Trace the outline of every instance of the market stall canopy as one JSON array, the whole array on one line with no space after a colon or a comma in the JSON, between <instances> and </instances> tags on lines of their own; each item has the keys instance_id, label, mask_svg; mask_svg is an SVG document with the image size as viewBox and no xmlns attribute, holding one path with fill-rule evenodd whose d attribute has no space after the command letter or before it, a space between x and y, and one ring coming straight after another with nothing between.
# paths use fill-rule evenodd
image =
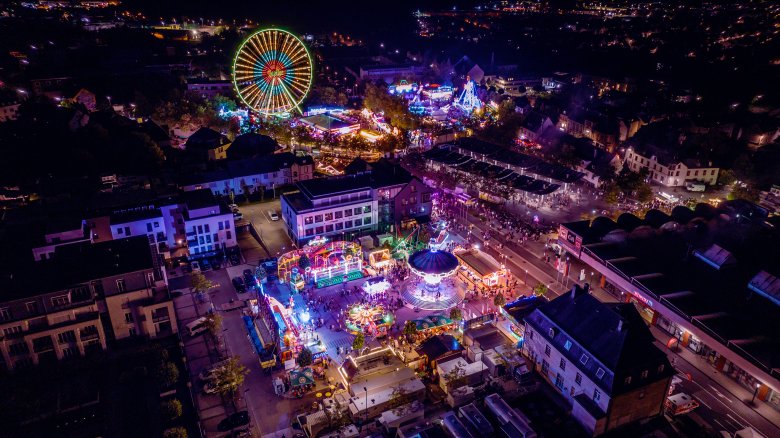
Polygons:
<instances>
[{"instance_id":1,"label":"market stall canopy","mask_svg":"<svg viewBox=\"0 0 780 438\"><path fill-rule=\"evenodd\" d=\"M380 293L384 292L389 289L391 285L385 278L380 276L370 279L364 283L362 287L365 292L372 294Z\"/></svg>"},{"instance_id":2,"label":"market stall canopy","mask_svg":"<svg viewBox=\"0 0 780 438\"><path fill-rule=\"evenodd\" d=\"M314 376L313 371L310 367L306 367L302 369L294 369L289 372L290 380L292 386L295 387L314 384Z\"/></svg>"},{"instance_id":3,"label":"market stall canopy","mask_svg":"<svg viewBox=\"0 0 780 438\"><path fill-rule=\"evenodd\" d=\"M442 326L445 326L453 323L453 320L442 315L431 315L424 318L413 320L416 325L418 331L427 330Z\"/></svg>"},{"instance_id":4,"label":"market stall canopy","mask_svg":"<svg viewBox=\"0 0 780 438\"><path fill-rule=\"evenodd\" d=\"M408 263L410 267L414 271L420 275L439 275L448 273L453 271L458 268L459 263L458 259L452 253L444 251L438 251L427 249L415 252L409 258Z\"/></svg>"}]
</instances>

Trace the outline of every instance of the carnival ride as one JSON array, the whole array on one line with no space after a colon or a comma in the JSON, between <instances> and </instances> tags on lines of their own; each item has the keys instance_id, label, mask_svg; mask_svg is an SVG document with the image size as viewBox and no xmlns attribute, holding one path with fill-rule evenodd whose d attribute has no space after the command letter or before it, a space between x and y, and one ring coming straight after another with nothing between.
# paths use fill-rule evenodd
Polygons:
<instances>
[{"instance_id":1,"label":"carnival ride","mask_svg":"<svg viewBox=\"0 0 780 438\"><path fill-rule=\"evenodd\" d=\"M449 252L433 249L425 249L416 252L409 256L407 263L411 272L421 278L423 282L404 289L401 294L406 301L416 308L427 310L443 310L458 304L464 299L455 287L440 287L443 280L456 274L460 267L460 263L456 256Z\"/></svg>"},{"instance_id":2,"label":"carnival ride","mask_svg":"<svg viewBox=\"0 0 780 438\"><path fill-rule=\"evenodd\" d=\"M317 240L311 242L302 248L285 253L278 260L278 277L289 283L294 290L300 290L304 287L307 280L311 280L319 287L323 287L347 281L363 277L362 248L354 242ZM309 261L308 265L301 268L300 261L304 254Z\"/></svg>"},{"instance_id":3,"label":"carnival ride","mask_svg":"<svg viewBox=\"0 0 780 438\"><path fill-rule=\"evenodd\" d=\"M382 336L387 334L387 328L393 323L394 319L392 313L385 311L384 307L380 305L374 306L355 304L348 309L345 325L348 331L353 334L362 333L365 335L370 335L375 337Z\"/></svg>"},{"instance_id":4,"label":"carnival ride","mask_svg":"<svg viewBox=\"0 0 780 438\"><path fill-rule=\"evenodd\" d=\"M467 77L466 82L460 95L455 102L456 106L460 108L469 114L475 110L479 110L483 107L483 103L479 99L476 94L477 87L476 82Z\"/></svg>"},{"instance_id":5,"label":"carnival ride","mask_svg":"<svg viewBox=\"0 0 780 438\"><path fill-rule=\"evenodd\" d=\"M313 63L307 48L298 37L287 31L279 29L263 29L252 34L242 42L236 54L233 64L233 83L239 97L251 109L263 115L286 115L296 110L300 111L299 106L310 90L313 78Z\"/></svg>"}]
</instances>

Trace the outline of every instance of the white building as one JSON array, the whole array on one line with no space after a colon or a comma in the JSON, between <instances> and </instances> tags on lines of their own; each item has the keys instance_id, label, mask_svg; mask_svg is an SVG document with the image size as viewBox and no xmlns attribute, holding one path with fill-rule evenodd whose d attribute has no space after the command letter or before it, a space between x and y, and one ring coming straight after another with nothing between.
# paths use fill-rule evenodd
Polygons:
<instances>
[{"instance_id":1,"label":"white building","mask_svg":"<svg viewBox=\"0 0 780 438\"><path fill-rule=\"evenodd\" d=\"M208 188L184 193L182 197L184 209L183 216L184 228L186 233L187 243L190 255L207 254L216 251L224 250L237 245L233 213L219 202Z\"/></svg>"},{"instance_id":2,"label":"white building","mask_svg":"<svg viewBox=\"0 0 780 438\"><path fill-rule=\"evenodd\" d=\"M320 236L333 236L374 231L378 222L378 202L371 184L370 174L359 174L340 177L302 181L297 184L299 191L282 195L281 200L282 216L286 223L290 237L299 244Z\"/></svg>"},{"instance_id":3,"label":"white building","mask_svg":"<svg viewBox=\"0 0 780 438\"><path fill-rule=\"evenodd\" d=\"M685 186L689 182L693 181L711 185L716 184L719 172L719 168L710 166L707 167L701 166L693 160L687 160L683 161L668 159L660 156L648 154L645 155L632 148L627 149L624 165L628 166L630 170L637 172L644 168L648 169L651 181L664 186L671 187Z\"/></svg>"},{"instance_id":4,"label":"white building","mask_svg":"<svg viewBox=\"0 0 780 438\"><path fill-rule=\"evenodd\" d=\"M575 285L570 293L565 294L534 310L526 320L524 352L535 364L538 372L571 404L573 417L592 435L599 435L629 423L660 415L674 371L665 354L653 344L655 339L632 303L605 304L599 301L585 290Z\"/></svg>"}]
</instances>

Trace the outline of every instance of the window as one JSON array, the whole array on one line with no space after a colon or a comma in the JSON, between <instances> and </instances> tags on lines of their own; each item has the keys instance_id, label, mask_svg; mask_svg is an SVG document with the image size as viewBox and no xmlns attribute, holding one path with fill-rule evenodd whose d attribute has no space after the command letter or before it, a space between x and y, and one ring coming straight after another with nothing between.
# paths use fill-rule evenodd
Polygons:
<instances>
[{"instance_id":1,"label":"window","mask_svg":"<svg viewBox=\"0 0 780 438\"><path fill-rule=\"evenodd\" d=\"M199 225L197 226L198 230L198 234L204 233L203 232L203 226L201 225Z\"/></svg>"},{"instance_id":2,"label":"window","mask_svg":"<svg viewBox=\"0 0 780 438\"><path fill-rule=\"evenodd\" d=\"M321 226L317 226L316 229L316 234L322 234L324 231L323 227Z\"/></svg>"},{"instance_id":3,"label":"window","mask_svg":"<svg viewBox=\"0 0 780 438\"><path fill-rule=\"evenodd\" d=\"M219 230L223 230L224 228L224 224L221 220L218 225Z\"/></svg>"},{"instance_id":4,"label":"window","mask_svg":"<svg viewBox=\"0 0 780 438\"><path fill-rule=\"evenodd\" d=\"M151 232L152 230L152 226L151 221L150 223L146 223L147 232Z\"/></svg>"},{"instance_id":5,"label":"window","mask_svg":"<svg viewBox=\"0 0 780 438\"><path fill-rule=\"evenodd\" d=\"M546 345L544 350L545 354L545 355L549 357L551 353L551 348L549 344L547 345Z\"/></svg>"},{"instance_id":6,"label":"window","mask_svg":"<svg viewBox=\"0 0 780 438\"><path fill-rule=\"evenodd\" d=\"M131 234L130 229L129 227L125 227L125 234L128 236L132 235Z\"/></svg>"},{"instance_id":7,"label":"window","mask_svg":"<svg viewBox=\"0 0 780 438\"><path fill-rule=\"evenodd\" d=\"M352 226L352 221L350 220L344 222L344 227L347 228L351 228Z\"/></svg>"},{"instance_id":8,"label":"window","mask_svg":"<svg viewBox=\"0 0 780 438\"><path fill-rule=\"evenodd\" d=\"M583 354L582 355L580 359L580 363L584 365L588 363L589 357L587 355Z\"/></svg>"},{"instance_id":9,"label":"window","mask_svg":"<svg viewBox=\"0 0 780 438\"><path fill-rule=\"evenodd\" d=\"M626 385L630 385L633 377L629 376L624 379L624 384Z\"/></svg>"},{"instance_id":10,"label":"window","mask_svg":"<svg viewBox=\"0 0 780 438\"><path fill-rule=\"evenodd\" d=\"M354 214L357 215L361 214L362 209L360 208L354 208Z\"/></svg>"},{"instance_id":11,"label":"window","mask_svg":"<svg viewBox=\"0 0 780 438\"><path fill-rule=\"evenodd\" d=\"M63 295L59 296L56 296L51 298L51 303L53 307L59 307L68 305L70 302L69 296L67 295Z\"/></svg>"},{"instance_id":12,"label":"window","mask_svg":"<svg viewBox=\"0 0 780 438\"><path fill-rule=\"evenodd\" d=\"M593 399L596 403L597 402L600 400L600 396L601 396L600 392L598 389L594 389Z\"/></svg>"},{"instance_id":13,"label":"window","mask_svg":"<svg viewBox=\"0 0 780 438\"><path fill-rule=\"evenodd\" d=\"M136 329L135 327L131 327L130 329L129 327L129 336L133 337L137 335Z\"/></svg>"},{"instance_id":14,"label":"window","mask_svg":"<svg viewBox=\"0 0 780 438\"><path fill-rule=\"evenodd\" d=\"M159 222L155 221L154 224L154 228L159 228L160 225Z\"/></svg>"},{"instance_id":15,"label":"window","mask_svg":"<svg viewBox=\"0 0 780 438\"><path fill-rule=\"evenodd\" d=\"M212 243L212 237L211 235L207 235L205 236L206 242L207 243Z\"/></svg>"},{"instance_id":16,"label":"window","mask_svg":"<svg viewBox=\"0 0 780 438\"><path fill-rule=\"evenodd\" d=\"M16 333L20 333L22 331L22 327L21 325L17 325L17 326L8 327L3 329L4 336L8 336Z\"/></svg>"},{"instance_id":17,"label":"window","mask_svg":"<svg viewBox=\"0 0 780 438\"><path fill-rule=\"evenodd\" d=\"M118 227L120 228L117 228L117 234L122 235L124 231L122 227Z\"/></svg>"},{"instance_id":18,"label":"window","mask_svg":"<svg viewBox=\"0 0 780 438\"><path fill-rule=\"evenodd\" d=\"M372 206L368 205L363 208L363 213L370 213L371 211L371 207Z\"/></svg>"},{"instance_id":19,"label":"window","mask_svg":"<svg viewBox=\"0 0 780 438\"><path fill-rule=\"evenodd\" d=\"M572 345L572 342L570 340L566 340L566 342L564 344L564 348L568 351L569 351Z\"/></svg>"},{"instance_id":20,"label":"window","mask_svg":"<svg viewBox=\"0 0 780 438\"><path fill-rule=\"evenodd\" d=\"M116 284L118 292L124 292L126 291L126 287L125 280L123 279L117 279L116 282Z\"/></svg>"},{"instance_id":21,"label":"window","mask_svg":"<svg viewBox=\"0 0 780 438\"><path fill-rule=\"evenodd\" d=\"M549 368L549 365L546 360L543 360L542 363L542 373L545 374L546 374Z\"/></svg>"},{"instance_id":22,"label":"window","mask_svg":"<svg viewBox=\"0 0 780 438\"><path fill-rule=\"evenodd\" d=\"M575 383L578 385L581 385L582 379L582 375L580 373L576 373L575 379Z\"/></svg>"},{"instance_id":23,"label":"window","mask_svg":"<svg viewBox=\"0 0 780 438\"><path fill-rule=\"evenodd\" d=\"M226 239L232 239L232 235L231 231L226 231Z\"/></svg>"},{"instance_id":24,"label":"window","mask_svg":"<svg viewBox=\"0 0 780 438\"><path fill-rule=\"evenodd\" d=\"M363 220L363 224L366 225L372 224L371 223L371 217L365 217Z\"/></svg>"},{"instance_id":25,"label":"window","mask_svg":"<svg viewBox=\"0 0 780 438\"><path fill-rule=\"evenodd\" d=\"M27 343L23 341L13 344L12 343L9 347L9 354L13 356L29 353L29 347Z\"/></svg>"},{"instance_id":26,"label":"window","mask_svg":"<svg viewBox=\"0 0 780 438\"><path fill-rule=\"evenodd\" d=\"M336 212L335 213L335 219L339 219L343 218L343 213L342 211L338 211Z\"/></svg>"},{"instance_id":27,"label":"window","mask_svg":"<svg viewBox=\"0 0 780 438\"><path fill-rule=\"evenodd\" d=\"M133 316L131 312L126 312L125 315L125 319L126 323L133 323L134 319L133 320Z\"/></svg>"},{"instance_id":28,"label":"window","mask_svg":"<svg viewBox=\"0 0 780 438\"><path fill-rule=\"evenodd\" d=\"M528 329L526 329L526 331L528 339L533 339L534 332L532 330Z\"/></svg>"},{"instance_id":29,"label":"window","mask_svg":"<svg viewBox=\"0 0 780 438\"><path fill-rule=\"evenodd\" d=\"M91 299L92 297L91 293L88 286L84 285L85 286L79 286L71 289L70 294L71 302L75 302L84 301Z\"/></svg>"},{"instance_id":30,"label":"window","mask_svg":"<svg viewBox=\"0 0 780 438\"><path fill-rule=\"evenodd\" d=\"M562 371L565 371L566 367L566 360L563 358L561 358L559 364L559 366Z\"/></svg>"},{"instance_id":31,"label":"window","mask_svg":"<svg viewBox=\"0 0 780 438\"><path fill-rule=\"evenodd\" d=\"M325 221L329 221L333 220L333 213L327 213L324 215L324 219Z\"/></svg>"},{"instance_id":32,"label":"window","mask_svg":"<svg viewBox=\"0 0 780 438\"><path fill-rule=\"evenodd\" d=\"M205 233L209 233L210 231L210 225L208 224L204 224L204 229Z\"/></svg>"},{"instance_id":33,"label":"window","mask_svg":"<svg viewBox=\"0 0 780 438\"><path fill-rule=\"evenodd\" d=\"M313 224L313 216L308 216L304 218L304 223L305 225L309 225Z\"/></svg>"},{"instance_id":34,"label":"window","mask_svg":"<svg viewBox=\"0 0 780 438\"><path fill-rule=\"evenodd\" d=\"M422 196L422 201L423 203L427 203L431 201L431 194L429 193L424 193Z\"/></svg>"},{"instance_id":35,"label":"window","mask_svg":"<svg viewBox=\"0 0 780 438\"><path fill-rule=\"evenodd\" d=\"M563 388L563 378L560 373L557 373L556 376L555 382L555 386L560 390L564 389Z\"/></svg>"},{"instance_id":36,"label":"window","mask_svg":"<svg viewBox=\"0 0 780 438\"><path fill-rule=\"evenodd\" d=\"M58 341L61 344L65 344L71 342L75 342L76 340L75 332L72 330L68 330L70 331L62 332L57 335Z\"/></svg>"},{"instance_id":37,"label":"window","mask_svg":"<svg viewBox=\"0 0 780 438\"><path fill-rule=\"evenodd\" d=\"M600 379L605 375L605 370L599 367L596 372L596 377Z\"/></svg>"},{"instance_id":38,"label":"window","mask_svg":"<svg viewBox=\"0 0 780 438\"><path fill-rule=\"evenodd\" d=\"M199 242L200 245L204 245L206 243L204 237L205 236L198 236Z\"/></svg>"},{"instance_id":39,"label":"window","mask_svg":"<svg viewBox=\"0 0 780 438\"><path fill-rule=\"evenodd\" d=\"M344 210L344 217L351 217L352 215L352 210L350 209L346 209L348 210Z\"/></svg>"},{"instance_id":40,"label":"window","mask_svg":"<svg viewBox=\"0 0 780 438\"><path fill-rule=\"evenodd\" d=\"M230 220L226 220L225 223L225 229L227 230L231 229Z\"/></svg>"},{"instance_id":41,"label":"window","mask_svg":"<svg viewBox=\"0 0 780 438\"><path fill-rule=\"evenodd\" d=\"M314 218L314 222L317 223L323 222L323 215L315 215Z\"/></svg>"},{"instance_id":42,"label":"window","mask_svg":"<svg viewBox=\"0 0 780 438\"><path fill-rule=\"evenodd\" d=\"M648 370L643 370L641 374L641 378L644 379L646 379L647 378L649 373L648 374Z\"/></svg>"},{"instance_id":43,"label":"window","mask_svg":"<svg viewBox=\"0 0 780 438\"><path fill-rule=\"evenodd\" d=\"M313 236L314 234L314 229L306 229L305 231L305 235L308 236Z\"/></svg>"},{"instance_id":44,"label":"window","mask_svg":"<svg viewBox=\"0 0 780 438\"><path fill-rule=\"evenodd\" d=\"M325 227L325 232L329 233L334 231L334 225L332 224L327 224Z\"/></svg>"},{"instance_id":45,"label":"window","mask_svg":"<svg viewBox=\"0 0 780 438\"><path fill-rule=\"evenodd\" d=\"M659 374L663 372L665 368L665 365L662 364L658 366L657 371Z\"/></svg>"},{"instance_id":46,"label":"window","mask_svg":"<svg viewBox=\"0 0 780 438\"><path fill-rule=\"evenodd\" d=\"M335 224L335 230L342 230L344 226L345 225L341 222L339 222Z\"/></svg>"},{"instance_id":47,"label":"window","mask_svg":"<svg viewBox=\"0 0 780 438\"><path fill-rule=\"evenodd\" d=\"M25 306L28 313L33 315L38 314L38 304L36 301L26 302Z\"/></svg>"},{"instance_id":48,"label":"window","mask_svg":"<svg viewBox=\"0 0 780 438\"><path fill-rule=\"evenodd\" d=\"M219 240L218 233L214 233L213 236L213 242L215 243L219 242Z\"/></svg>"}]
</instances>

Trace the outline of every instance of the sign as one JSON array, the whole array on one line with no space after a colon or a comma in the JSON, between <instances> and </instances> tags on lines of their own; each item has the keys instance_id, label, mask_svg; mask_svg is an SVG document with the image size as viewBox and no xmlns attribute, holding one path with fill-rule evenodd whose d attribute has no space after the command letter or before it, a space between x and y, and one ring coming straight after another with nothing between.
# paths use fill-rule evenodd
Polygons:
<instances>
[{"instance_id":1,"label":"sign","mask_svg":"<svg viewBox=\"0 0 780 438\"><path fill-rule=\"evenodd\" d=\"M653 301L644 297L637 292L633 291L629 291L630 294L638 301L646 306L651 307L653 306Z\"/></svg>"}]
</instances>

